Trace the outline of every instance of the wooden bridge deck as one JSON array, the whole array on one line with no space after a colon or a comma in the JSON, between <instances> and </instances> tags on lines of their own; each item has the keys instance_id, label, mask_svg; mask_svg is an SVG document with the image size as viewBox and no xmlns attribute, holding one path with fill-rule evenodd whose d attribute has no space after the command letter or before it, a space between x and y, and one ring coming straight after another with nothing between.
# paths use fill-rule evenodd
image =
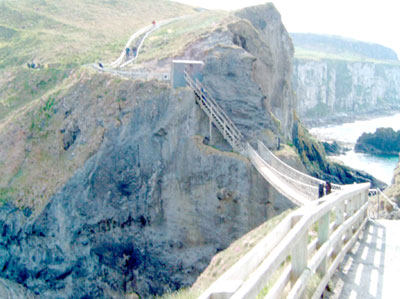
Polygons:
<instances>
[{"instance_id":1,"label":"wooden bridge deck","mask_svg":"<svg viewBox=\"0 0 400 299\"><path fill-rule=\"evenodd\" d=\"M327 293L325 297L330 299L343 298L359 299L380 298L384 299L399 298L398 283L398 277L400 277L400 239L398 236L400 229L400 221L390 220L373 220L369 219L363 234L352 249L346 256L331 281L332 293Z\"/></svg>"}]
</instances>

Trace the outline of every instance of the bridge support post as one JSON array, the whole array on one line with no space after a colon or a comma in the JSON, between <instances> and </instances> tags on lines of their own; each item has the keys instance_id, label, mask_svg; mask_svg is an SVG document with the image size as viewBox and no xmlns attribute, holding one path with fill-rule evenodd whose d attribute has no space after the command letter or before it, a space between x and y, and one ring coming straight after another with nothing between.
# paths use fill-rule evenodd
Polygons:
<instances>
[{"instance_id":1,"label":"bridge support post","mask_svg":"<svg viewBox=\"0 0 400 299\"><path fill-rule=\"evenodd\" d=\"M212 144L212 120L213 119L209 118L209 132L210 140L210 144Z\"/></svg>"},{"instance_id":2,"label":"bridge support post","mask_svg":"<svg viewBox=\"0 0 400 299\"><path fill-rule=\"evenodd\" d=\"M330 216L328 211L324 216L321 217L318 223L318 240L317 247L319 248L328 240L329 236L329 222ZM326 263L327 259L325 256L317 270L321 275L322 276L325 274L326 270Z\"/></svg>"},{"instance_id":3,"label":"bridge support post","mask_svg":"<svg viewBox=\"0 0 400 299\"><path fill-rule=\"evenodd\" d=\"M354 210L353 209L353 199L351 198L349 199L347 199L345 208L346 214L345 219L348 219L352 215ZM350 229L349 227L344 235L344 243L348 243L347 242L351 237L353 232L353 228L351 226Z\"/></svg>"},{"instance_id":4,"label":"bridge support post","mask_svg":"<svg viewBox=\"0 0 400 299\"><path fill-rule=\"evenodd\" d=\"M363 193L362 198L362 205L367 202L369 201L369 199L368 192L364 192L366 193ZM368 210L367 208L365 212L365 216L364 218L368 217Z\"/></svg>"},{"instance_id":5,"label":"bridge support post","mask_svg":"<svg viewBox=\"0 0 400 299\"><path fill-rule=\"evenodd\" d=\"M378 191L377 193L377 203L378 201L377 210L377 219L379 219L379 215L380 205L380 195Z\"/></svg>"},{"instance_id":6,"label":"bridge support post","mask_svg":"<svg viewBox=\"0 0 400 299\"><path fill-rule=\"evenodd\" d=\"M344 221L344 204L339 204L335 209L336 218L335 221L335 228L339 227ZM340 251L342 247L343 243L342 239L340 238L336 244L334 250L334 255L336 256Z\"/></svg>"},{"instance_id":7,"label":"bridge support post","mask_svg":"<svg viewBox=\"0 0 400 299\"><path fill-rule=\"evenodd\" d=\"M292 271L290 279L291 281L292 286L293 286L306 268L307 266L308 255L307 248L308 234L308 230L306 230L300 237L297 244L296 245L293 249L292 256ZM305 292L301 293L303 294L298 294L298 298L304 298L305 294Z\"/></svg>"},{"instance_id":8,"label":"bridge support post","mask_svg":"<svg viewBox=\"0 0 400 299\"><path fill-rule=\"evenodd\" d=\"M356 210L360 209L365 201L365 193L361 193L358 198L357 203L357 205ZM357 222L357 229L359 228L363 221L364 217L360 217L358 221Z\"/></svg>"}]
</instances>

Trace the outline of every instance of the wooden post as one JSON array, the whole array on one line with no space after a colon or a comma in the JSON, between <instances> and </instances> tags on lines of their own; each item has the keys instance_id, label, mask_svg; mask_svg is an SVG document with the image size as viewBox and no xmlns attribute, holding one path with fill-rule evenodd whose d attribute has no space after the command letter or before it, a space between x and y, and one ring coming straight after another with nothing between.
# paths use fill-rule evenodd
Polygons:
<instances>
[{"instance_id":1,"label":"wooden post","mask_svg":"<svg viewBox=\"0 0 400 299\"><path fill-rule=\"evenodd\" d=\"M361 193L357 195L356 194L355 203L355 211L357 211L361 206L361 198L362 194ZM355 228L357 229L361 223L361 218L355 222Z\"/></svg>"},{"instance_id":2,"label":"wooden post","mask_svg":"<svg viewBox=\"0 0 400 299\"><path fill-rule=\"evenodd\" d=\"M210 142L210 146L212 143L212 119L210 115L209 120L209 130Z\"/></svg>"},{"instance_id":3,"label":"wooden post","mask_svg":"<svg viewBox=\"0 0 400 299\"><path fill-rule=\"evenodd\" d=\"M351 216L352 212L352 199L350 198L346 200L348 201L347 202L345 206L346 216L343 218L347 219ZM345 232L344 236L344 240L345 244L351 237L352 233L352 228L350 228Z\"/></svg>"},{"instance_id":4,"label":"wooden post","mask_svg":"<svg viewBox=\"0 0 400 299\"><path fill-rule=\"evenodd\" d=\"M319 248L328 240L329 236L329 222L330 216L328 211L324 216L322 216L318 222L318 240L317 247ZM326 256L321 263L317 270L321 275L322 276L325 274L326 270Z\"/></svg>"},{"instance_id":5,"label":"wooden post","mask_svg":"<svg viewBox=\"0 0 400 299\"><path fill-rule=\"evenodd\" d=\"M335 213L336 211L335 227L338 228L344 221L344 203L336 206ZM334 247L334 255L336 256L339 251L340 253L343 244L342 239L343 238L340 238Z\"/></svg>"},{"instance_id":6,"label":"wooden post","mask_svg":"<svg viewBox=\"0 0 400 299\"><path fill-rule=\"evenodd\" d=\"M336 224L335 226L337 227L343 223L344 219L344 208L343 204L341 204L336 206L336 217L335 224Z\"/></svg>"},{"instance_id":7,"label":"wooden post","mask_svg":"<svg viewBox=\"0 0 400 299\"><path fill-rule=\"evenodd\" d=\"M291 282L292 286L293 286L306 268L307 266L308 252L307 252L308 230L307 230L299 238L297 243L293 249L292 256L291 254L292 262ZM304 296L304 292L303 294L299 294L298 298L303 298Z\"/></svg>"},{"instance_id":8,"label":"wooden post","mask_svg":"<svg viewBox=\"0 0 400 299\"><path fill-rule=\"evenodd\" d=\"M364 196L363 198L363 202L362 202L363 204L369 201L368 193L368 189L363 195ZM369 217L368 216L368 207L365 211L364 219L365 218Z\"/></svg>"},{"instance_id":9,"label":"wooden post","mask_svg":"<svg viewBox=\"0 0 400 299\"><path fill-rule=\"evenodd\" d=\"M378 190L377 193L378 199L377 214L377 219L379 219L379 215L380 203L380 196Z\"/></svg>"}]
</instances>

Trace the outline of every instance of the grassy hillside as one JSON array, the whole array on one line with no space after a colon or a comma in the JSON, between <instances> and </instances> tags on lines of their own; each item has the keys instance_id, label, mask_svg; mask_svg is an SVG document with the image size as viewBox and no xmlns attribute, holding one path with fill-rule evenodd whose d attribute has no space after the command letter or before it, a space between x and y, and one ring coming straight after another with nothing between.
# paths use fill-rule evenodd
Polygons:
<instances>
[{"instance_id":1,"label":"grassy hillside","mask_svg":"<svg viewBox=\"0 0 400 299\"><path fill-rule=\"evenodd\" d=\"M60 127L64 117L56 112L66 94L81 94L82 77L87 83L92 81L93 72L82 69L81 65L99 60L110 61L118 57L128 38L137 30L150 24L153 20L160 20L195 13L192 8L169 1L159 0L93 0L84 1L72 0L68 1L48 0L7 0L0 2L0 185L0 201L13 200L23 200L22 205L32 205L27 200L43 201L74 172L97 147L103 133L95 131L91 134L92 141L83 146L81 155L76 151L73 159L66 157L60 146ZM78 99L87 103L96 101L101 90L107 95L108 89L118 88L120 80L110 80L111 87L86 84L85 89L92 89L96 96L83 96ZM101 108L110 114L105 120L112 123L116 117L114 113L115 107L122 107L110 93L107 97L109 106ZM40 69L27 68L27 64L33 61L47 66ZM87 90L90 95L92 90ZM99 79L93 79L96 83Z\"/></svg>"},{"instance_id":2,"label":"grassy hillside","mask_svg":"<svg viewBox=\"0 0 400 299\"><path fill-rule=\"evenodd\" d=\"M72 0L68 1L46 0L6 0L0 2L0 124L12 116L24 110L24 106L29 104L58 88L74 69L78 68L82 65L100 60L110 62L118 57L126 42L133 33L139 29L150 24L153 20L160 20L195 13L194 9L177 3L164 0L112 0L86 1ZM46 66L39 70L27 68L27 64L33 62Z\"/></svg>"},{"instance_id":3,"label":"grassy hillside","mask_svg":"<svg viewBox=\"0 0 400 299\"><path fill-rule=\"evenodd\" d=\"M179 55L186 46L217 26L229 15L222 12L205 11L200 14L192 8L168 1L159 0L61 1L6 0L0 2L0 202L12 200L20 206L43 207L47 201L89 157L96 152L107 129L122 124L121 109L134 102L133 97L141 92L134 91L135 82L106 74L99 74L86 64L98 61L111 62L119 56L126 42L133 33L155 20L163 20L184 15L196 14L196 16L175 21L155 32L146 40L137 63ZM79 123L83 141L71 151L64 151L63 146L64 133L74 127L75 123ZM28 68L27 63L33 62L46 66L39 69ZM71 109L75 111L73 117L67 115Z\"/></svg>"},{"instance_id":4,"label":"grassy hillside","mask_svg":"<svg viewBox=\"0 0 400 299\"><path fill-rule=\"evenodd\" d=\"M399 63L397 55L393 50L378 44L373 44L335 36L300 33L290 33L295 47L295 57L299 58L319 60L320 59L327 59L353 61L365 61L398 65Z\"/></svg>"},{"instance_id":5,"label":"grassy hillside","mask_svg":"<svg viewBox=\"0 0 400 299\"><path fill-rule=\"evenodd\" d=\"M168 57L173 57L182 54L181 51L189 45L203 36L208 32L215 29L215 27L230 21L234 17L227 12L221 11L205 11L195 16L195 18L185 18L174 22L164 27L162 27L149 37L144 46L140 56L138 62L154 59L161 60Z\"/></svg>"},{"instance_id":6,"label":"grassy hillside","mask_svg":"<svg viewBox=\"0 0 400 299\"><path fill-rule=\"evenodd\" d=\"M111 59L118 55L130 35L140 28L150 24L153 19L158 20L194 13L192 8L177 3L164 0L90 0L86 1L74 0L65 1L49 0L27 0L9 1L0 1L0 69L3 68L23 65L33 60L43 64L49 63L53 64L74 65L92 62L98 59Z\"/></svg>"}]
</instances>

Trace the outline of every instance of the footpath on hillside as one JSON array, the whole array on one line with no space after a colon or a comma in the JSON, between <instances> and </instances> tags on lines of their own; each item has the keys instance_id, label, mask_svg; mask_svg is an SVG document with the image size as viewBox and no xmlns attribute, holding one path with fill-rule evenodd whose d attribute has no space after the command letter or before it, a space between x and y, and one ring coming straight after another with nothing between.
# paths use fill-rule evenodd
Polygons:
<instances>
[{"instance_id":1,"label":"footpath on hillside","mask_svg":"<svg viewBox=\"0 0 400 299\"><path fill-rule=\"evenodd\" d=\"M351 251L347 254L342 263L333 277L330 284L331 292L326 293L324 298L334 299L339 298L363 299L376 298L388 299L395 298L399 298L398 291L398 280L400 276L400 239L397 234L400 230L400 220L376 220L370 219L367 223L363 234Z\"/></svg>"}]
</instances>

